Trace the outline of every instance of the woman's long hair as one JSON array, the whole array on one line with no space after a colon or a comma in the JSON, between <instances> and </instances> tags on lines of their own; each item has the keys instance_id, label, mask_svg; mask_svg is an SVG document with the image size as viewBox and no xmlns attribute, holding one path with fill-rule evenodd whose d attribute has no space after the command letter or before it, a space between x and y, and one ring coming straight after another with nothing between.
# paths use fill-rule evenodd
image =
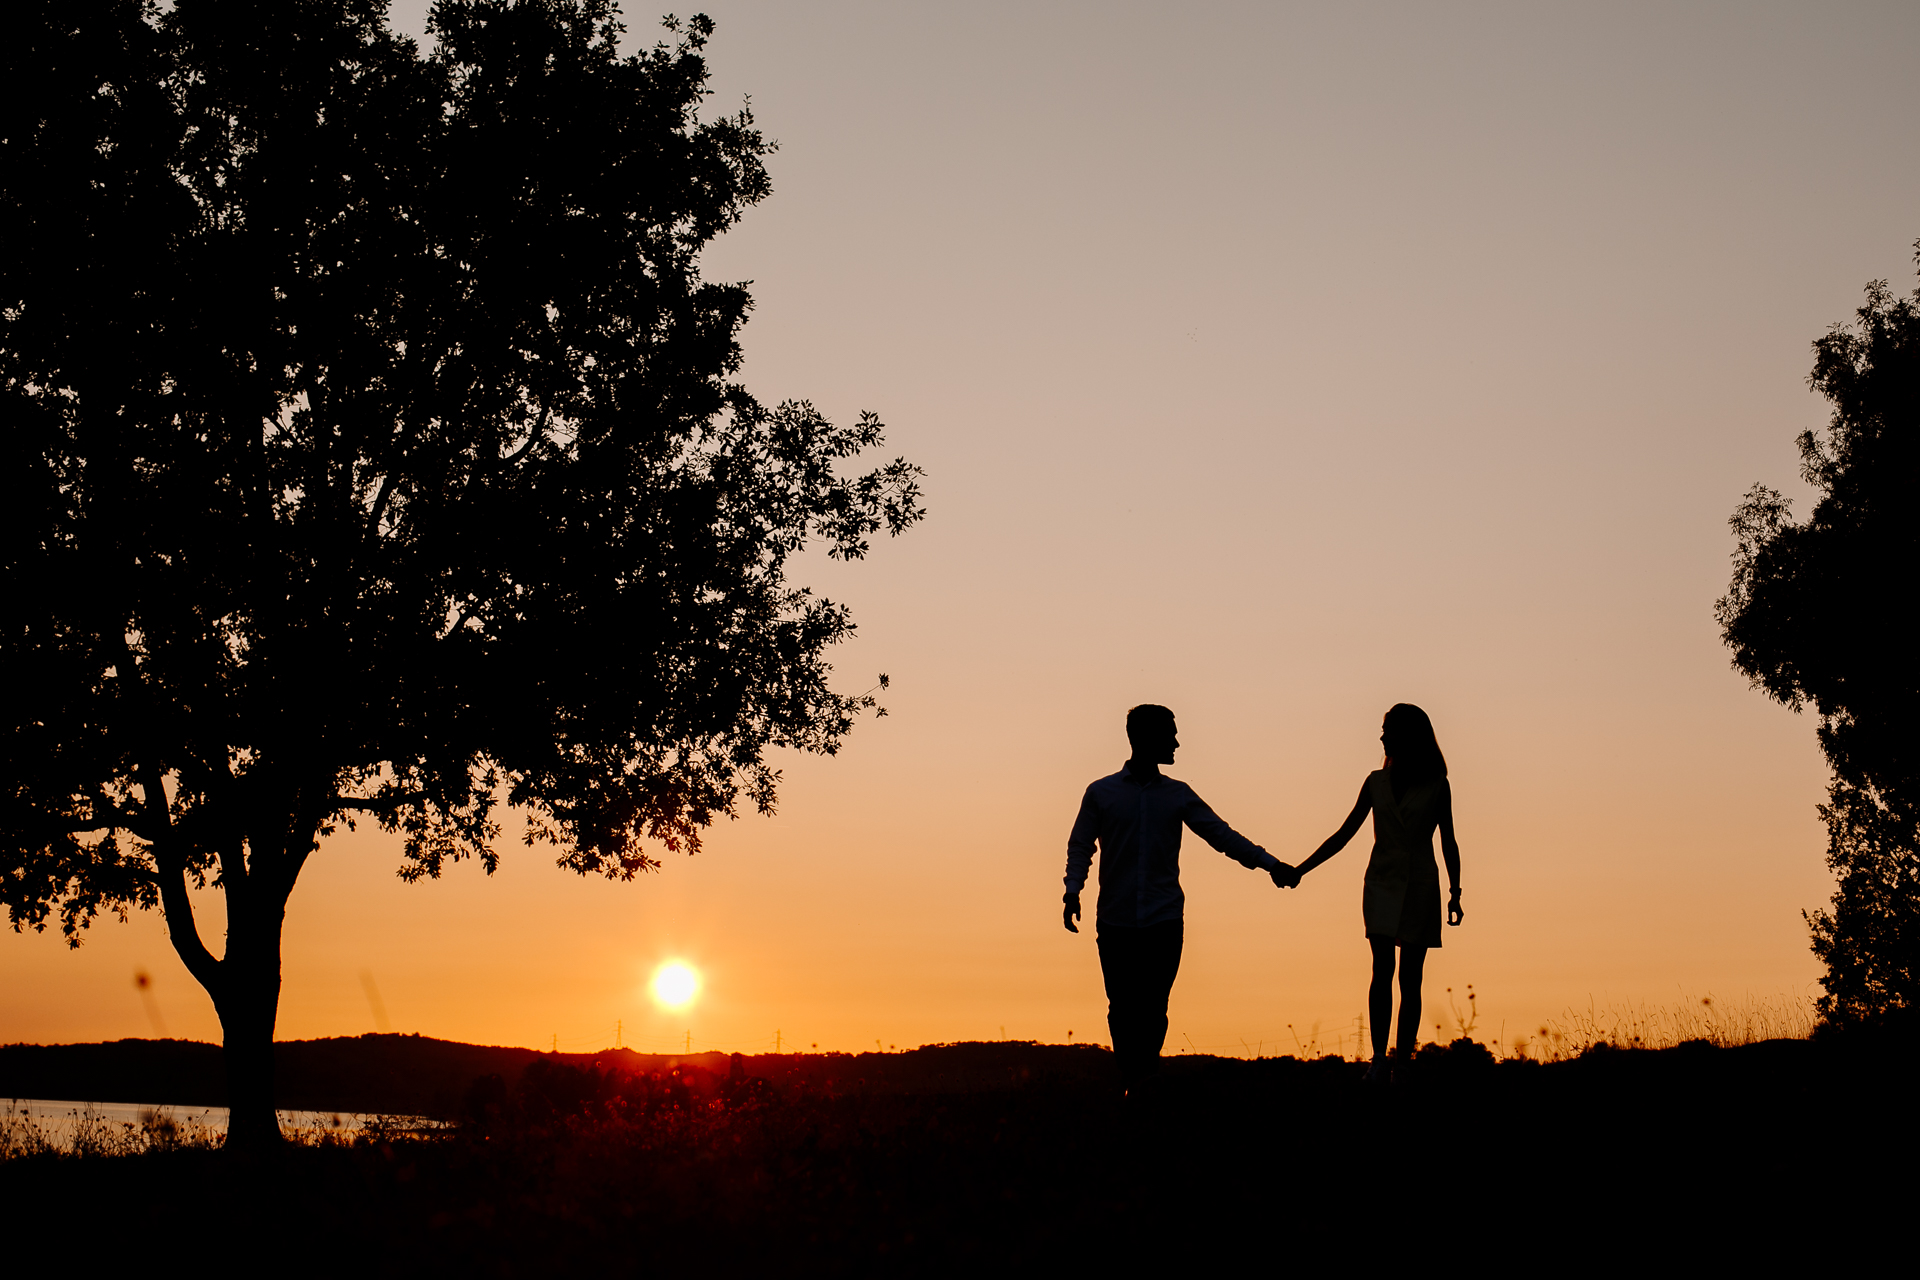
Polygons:
<instances>
[{"instance_id":1,"label":"woman's long hair","mask_svg":"<svg viewBox=\"0 0 1920 1280\"><path fill-rule=\"evenodd\" d=\"M1390 708L1383 719L1383 732L1393 739L1399 750L1388 759L1388 765L1408 786L1447 778L1447 766L1428 715L1416 705L1401 703Z\"/></svg>"}]
</instances>

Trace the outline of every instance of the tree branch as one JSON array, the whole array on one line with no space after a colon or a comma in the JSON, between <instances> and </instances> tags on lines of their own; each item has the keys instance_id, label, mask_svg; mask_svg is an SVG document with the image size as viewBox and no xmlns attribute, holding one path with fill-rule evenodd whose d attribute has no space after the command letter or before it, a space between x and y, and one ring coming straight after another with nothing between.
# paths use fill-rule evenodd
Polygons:
<instances>
[{"instance_id":1,"label":"tree branch","mask_svg":"<svg viewBox=\"0 0 1920 1280\"><path fill-rule=\"evenodd\" d=\"M452 623L437 638L443 640L451 636L460 630L471 616L475 602L470 599Z\"/></svg>"},{"instance_id":2,"label":"tree branch","mask_svg":"<svg viewBox=\"0 0 1920 1280\"><path fill-rule=\"evenodd\" d=\"M185 861L161 853L156 849L157 878L170 940L186 968L213 996L218 994L223 973L222 963L212 955L198 934L190 895L187 891Z\"/></svg>"},{"instance_id":3,"label":"tree branch","mask_svg":"<svg viewBox=\"0 0 1920 1280\"><path fill-rule=\"evenodd\" d=\"M405 792L388 795L364 798L350 798L336 795L333 799L335 808L380 814L388 813L411 804L416 804L425 797L420 792Z\"/></svg>"},{"instance_id":4,"label":"tree branch","mask_svg":"<svg viewBox=\"0 0 1920 1280\"><path fill-rule=\"evenodd\" d=\"M535 442L543 438L545 425L550 411L550 405L543 405L539 418L525 442L513 454L502 460L502 466L511 466L518 462L528 453Z\"/></svg>"},{"instance_id":5,"label":"tree branch","mask_svg":"<svg viewBox=\"0 0 1920 1280\"><path fill-rule=\"evenodd\" d=\"M87 798L93 809L90 821L83 825L60 824L66 832L124 829L142 839L153 841L155 834L139 813L120 808L97 789Z\"/></svg>"},{"instance_id":6,"label":"tree branch","mask_svg":"<svg viewBox=\"0 0 1920 1280\"><path fill-rule=\"evenodd\" d=\"M155 829L155 834L137 833L152 841L164 836L172 824L169 803L165 789L164 774L160 769L157 762L150 758L139 763L138 770L143 796L142 806L145 811L145 816Z\"/></svg>"},{"instance_id":7,"label":"tree branch","mask_svg":"<svg viewBox=\"0 0 1920 1280\"><path fill-rule=\"evenodd\" d=\"M378 537L379 525L393 484L393 475L390 470L382 479L381 486L369 515L368 531L371 536Z\"/></svg>"}]
</instances>

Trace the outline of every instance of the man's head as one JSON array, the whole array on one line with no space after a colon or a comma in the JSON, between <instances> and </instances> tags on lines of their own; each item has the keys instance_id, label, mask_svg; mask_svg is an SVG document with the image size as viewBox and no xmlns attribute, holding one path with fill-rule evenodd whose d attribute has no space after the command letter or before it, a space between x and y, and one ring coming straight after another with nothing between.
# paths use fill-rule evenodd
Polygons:
<instances>
[{"instance_id":1,"label":"man's head","mask_svg":"<svg viewBox=\"0 0 1920 1280\"><path fill-rule=\"evenodd\" d=\"M1143 704L1134 707L1127 713L1126 728L1134 758L1144 763L1156 764L1172 764L1178 744L1174 713L1167 707L1155 704Z\"/></svg>"}]
</instances>

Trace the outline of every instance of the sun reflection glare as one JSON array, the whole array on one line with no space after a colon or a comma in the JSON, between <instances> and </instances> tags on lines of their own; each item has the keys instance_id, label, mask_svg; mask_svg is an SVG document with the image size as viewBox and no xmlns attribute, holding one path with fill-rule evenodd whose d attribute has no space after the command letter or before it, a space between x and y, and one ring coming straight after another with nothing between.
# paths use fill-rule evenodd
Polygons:
<instances>
[{"instance_id":1,"label":"sun reflection glare","mask_svg":"<svg viewBox=\"0 0 1920 1280\"><path fill-rule=\"evenodd\" d=\"M697 997L700 986L700 976L691 966L682 961L674 960L663 963L655 971L649 984L653 999L664 1008L677 1010L687 1008Z\"/></svg>"}]
</instances>

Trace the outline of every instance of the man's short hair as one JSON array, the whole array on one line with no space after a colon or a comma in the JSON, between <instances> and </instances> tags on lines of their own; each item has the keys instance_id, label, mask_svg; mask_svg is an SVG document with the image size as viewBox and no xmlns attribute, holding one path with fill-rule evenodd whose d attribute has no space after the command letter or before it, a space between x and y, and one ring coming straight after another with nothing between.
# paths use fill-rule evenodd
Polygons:
<instances>
[{"instance_id":1,"label":"man's short hair","mask_svg":"<svg viewBox=\"0 0 1920 1280\"><path fill-rule=\"evenodd\" d=\"M1129 709L1126 720L1126 731L1130 742L1137 741L1140 735L1162 729L1171 732L1175 724L1175 714L1167 707L1156 704L1142 704Z\"/></svg>"}]
</instances>

